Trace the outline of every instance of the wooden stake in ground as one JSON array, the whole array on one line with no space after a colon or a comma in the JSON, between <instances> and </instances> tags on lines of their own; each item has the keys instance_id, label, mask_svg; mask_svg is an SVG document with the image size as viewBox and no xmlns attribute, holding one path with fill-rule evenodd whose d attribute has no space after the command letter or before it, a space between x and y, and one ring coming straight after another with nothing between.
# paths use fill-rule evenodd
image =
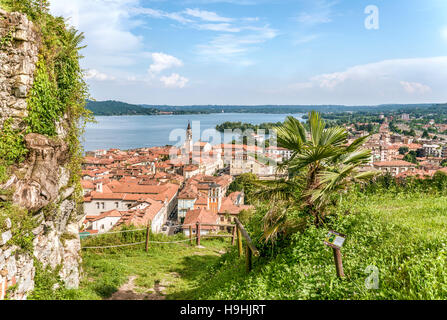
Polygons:
<instances>
[{"instance_id":1,"label":"wooden stake in ground","mask_svg":"<svg viewBox=\"0 0 447 320\"><path fill-rule=\"evenodd\" d=\"M239 227L235 227L237 228L237 234L238 248L238 252L240 258L242 254L242 236L241 231Z\"/></svg>"},{"instance_id":2,"label":"wooden stake in ground","mask_svg":"<svg viewBox=\"0 0 447 320\"><path fill-rule=\"evenodd\" d=\"M344 274L342 260L341 253L340 249L336 248L333 248L334 260L336 268L338 278L342 278L345 276Z\"/></svg>"},{"instance_id":3,"label":"wooden stake in ground","mask_svg":"<svg viewBox=\"0 0 447 320\"><path fill-rule=\"evenodd\" d=\"M192 225L190 225L189 228L189 232L190 244L193 245L192 229Z\"/></svg>"},{"instance_id":4,"label":"wooden stake in ground","mask_svg":"<svg viewBox=\"0 0 447 320\"><path fill-rule=\"evenodd\" d=\"M197 222L196 225L196 230L197 242L197 246L200 246L200 239L201 237L200 232L201 234L200 222Z\"/></svg>"},{"instance_id":5,"label":"wooden stake in ground","mask_svg":"<svg viewBox=\"0 0 447 320\"><path fill-rule=\"evenodd\" d=\"M324 242L325 245L332 247L333 251L334 258L334 262L336 267L337 276L342 279L345 275L344 274L341 253L340 248L341 248L346 238L346 235L333 231L329 231Z\"/></svg>"},{"instance_id":6,"label":"wooden stake in ground","mask_svg":"<svg viewBox=\"0 0 447 320\"><path fill-rule=\"evenodd\" d=\"M246 269L247 273L251 271L252 269L252 252L248 244L246 246Z\"/></svg>"},{"instance_id":7,"label":"wooden stake in ground","mask_svg":"<svg viewBox=\"0 0 447 320\"><path fill-rule=\"evenodd\" d=\"M150 231L150 223L148 223L146 233L146 240L145 251L148 252L149 243Z\"/></svg>"}]
</instances>

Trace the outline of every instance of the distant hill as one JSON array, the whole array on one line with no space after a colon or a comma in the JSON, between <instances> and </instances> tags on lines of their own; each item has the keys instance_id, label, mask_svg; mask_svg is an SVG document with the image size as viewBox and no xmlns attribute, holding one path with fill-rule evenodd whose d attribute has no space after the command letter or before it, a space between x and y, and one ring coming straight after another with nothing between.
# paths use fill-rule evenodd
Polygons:
<instances>
[{"instance_id":1,"label":"distant hill","mask_svg":"<svg viewBox=\"0 0 447 320\"><path fill-rule=\"evenodd\" d=\"M254 106L234 105L202 105L180 106L158 105L140 105L130 104L118 101L88 101L87 108L97 115L107 116L112 115L140 115L175 114L193 114L230 113L265 113L276 114L299 113L306 113L313 110L325 113L352 112L368 112L406 111L410 112L420 110L437 110L446 108L447 104L388 104L372 106L317 105L258 105Z\"/></svg>"},{"instance_id":2,"label":"distant hill","mask_svg":"<svg viewBox=\"0 0 447 320\"><path fill-rule=\"evenodd\" d=\"M380 112L393 111L425 109L436 107L444 107L447 105L435 104L387 104L389 105L384 105L366 106L368 105L358 106L332 105L256 105L252 106L236 105L196 105L188 106L148 105L142 105L143 107L150 108L156 108L159 110L166 112L172 112L173 114L202 113L221 113L222 111L226 113L268 113L273 114L296 113L306 113L312 110L318 111L323 113L354 112Z\"/></svg>"},{"instance_id":3,"label":"distant hill","mask_svg":"<svg viewBox=\"0 0 447 320\"><path fill-rule=\"evenodd\" d=\"M92 111L96 115L102 116L121 115L153 115L158 114L161 112L154 108L146 108L139 105L135 105L122 102L118 101L92 101L88 100L87 103L86 108Z\"/></svg>"}]
</instances>

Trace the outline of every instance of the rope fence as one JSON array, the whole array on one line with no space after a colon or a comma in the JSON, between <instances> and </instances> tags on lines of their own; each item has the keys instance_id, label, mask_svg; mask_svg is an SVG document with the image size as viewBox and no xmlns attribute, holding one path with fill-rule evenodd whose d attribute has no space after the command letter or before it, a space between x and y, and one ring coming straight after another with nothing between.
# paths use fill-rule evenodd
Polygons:
<instances>
[{"instance_id":1,"label":"rope fence","mask_svg":"<svg viewBox=\"0 0 447 320\"><path fill-rule=\"evenodd\" d=\"M201 239L218 238L232 238L232 245L234 245L237 237L237 245L239 257L241 257L243 252L242 239L245 239L246 248L245 253L246 267L246 271L249 272L252 270L252 256L260 256L259 250L258 250L253 243L248 233L239 220L235 217L234 222L237 224L210 224L197 222L195 225L195 233L193 236L193 228L194 224L187 224L172 226L169 227L183 227L183 229L189 230L189 237L186 239L171 241L158 241L150 240L151 228L151 224L148 224L146 229L140 229L116 231L96 234L94 235L117 234L127 232L136 232L146 230L146 237L145 241L125 244L102 246L85 246L80 249L102 249L111 248L126 247L145 244L145 251L148 252L150 242L151 244L171 244L187 242L194 243L194 239L196 240L196 244L199 248ZM219 228L232 228L231 234L206 234L202 235L201 229L205 227L210 227L214 231Z\"/></svg>"},{"instance_id":2,"label":"rope fence","mask_svg":"<svg viewBox=\"0 0 447 320\"><path fill-rule=\"evenodd\" d=\"M187 239L178 240L174 241L150 241L149 239L150 225L146 228L127 230L116 231L100 233L85 235L86 238L111 234L118 234L131 232L146 231L146 241L137 242L133 243L116 245L100 246L84 246L80 249L102 249L124 247L146 244L146 249L149 243L156 244L172 244L176 243L189 242L193 243L193 239L198 239L197 244L200 245L200 238L204 239L205 238L233 237L235 235L229 235L209 234L201 236L200 234L192 235L192 232ZM198 224L178 224L180 225L167 226L171 228L176 227L189 227L190 232L192 231L192 226L198 226ZM231 225L222 225L204 224L204 226L227 227ZM200 233L200 223L198 229L195 230ZM230 226L235 227L235 224Z\"/></svg>"}]
</instances>

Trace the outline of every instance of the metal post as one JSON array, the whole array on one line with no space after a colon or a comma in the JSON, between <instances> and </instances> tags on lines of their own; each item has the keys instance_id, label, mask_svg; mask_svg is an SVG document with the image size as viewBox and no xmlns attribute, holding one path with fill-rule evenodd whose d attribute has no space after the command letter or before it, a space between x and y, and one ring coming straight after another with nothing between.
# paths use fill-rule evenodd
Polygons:
<instances>
[{"instance_id":1,"label":"metal post","mask_svg":"<svg viewBox=\"0 0 447 320\"><path fill-rule=\"evenodd\" d=\"M343 278L345 276L344 274L342 260L340 249L336 248L333 248L334 258L335 265L336 267L337 275L339 278Z\"/></svg>"}]
</instances>

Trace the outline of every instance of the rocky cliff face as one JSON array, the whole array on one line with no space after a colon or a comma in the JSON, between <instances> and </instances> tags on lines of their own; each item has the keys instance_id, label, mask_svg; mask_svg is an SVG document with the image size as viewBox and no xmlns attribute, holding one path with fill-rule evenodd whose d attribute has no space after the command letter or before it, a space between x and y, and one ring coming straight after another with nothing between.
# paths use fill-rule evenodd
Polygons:
<instances>
[{"instance_id":1,"label":"rocky cliff face","mask_svg":"<svg viewBox=\"0 0 447 320\"><path fill-rule=\"evenodd\" d=\"M33 217L36 227L31 231L34 236L32 252L25 252L15 245L11 245L11 238L15 231L10 219L6 219L4 226L0 226L0 299L4 298L6 289L10 288L10 299L25 299L33 289L36 269L36 261L40 261L44 268L48 266L57 271L68 288L75 288L79 285L80 247L78 224L82 216L76 212L76 205L72 197L74 189L68 185L71 172L67 169L68 157L68 147L64 139L66 133L60 128L58 137L50 138L33 133L25 136L26 147L29 151L24 162L13 168L12 173L7 182L0 186L0 191L9 190L8 196L0 195L0 201L10 201L15 205L27 210ZM40 42L38 33L32 22L27 19L25 15L17 13L8 13L0 9L0 37L4 43L0 48L0 130L6 119L12 119L12 127L22 129L26 127L24 119L27 115L27 98L31 90L38 56Z\"/></svg>"}]
</instances>

